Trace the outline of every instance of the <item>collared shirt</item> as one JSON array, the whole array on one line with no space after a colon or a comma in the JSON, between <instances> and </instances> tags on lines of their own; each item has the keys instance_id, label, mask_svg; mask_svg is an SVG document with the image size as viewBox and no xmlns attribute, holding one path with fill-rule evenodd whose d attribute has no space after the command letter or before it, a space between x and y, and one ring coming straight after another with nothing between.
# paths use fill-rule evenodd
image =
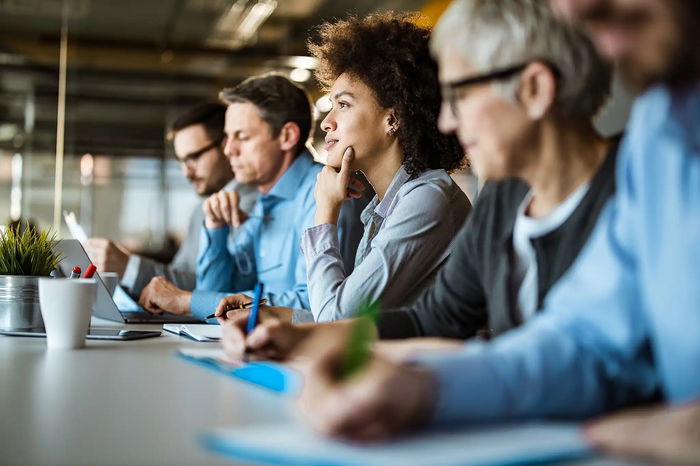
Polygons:
<instances>
[{"instance_id":1,"label":"collared shirt","mask_svg":"<svg viewBox=\"0 0 700 466\"><path fill-rule=\"evenodd\" d=\"M556 416L587 417L639 399L648 399L658 388L670 403L680 403L700 397L700 129L700 86L680 91L661 86L650 89L636 104L621 151L617 172L617 193L602 212L592 236L576 263L548 296L543 310L526 325L487 344L469 341L463 350L447 356L424 356L419 362L433 371L439 390L433 420L439 423L531 417Z\"/></svg>"},{"instance_id":2,"label":"collared shirt","mask_svg":"<svg viewBox=\"0 0 700 466\"><path fill-rule=\"evenodd\" d=\"M201 225L204 220L204 216L201 203L198 203L191 213L187 234L170 264L164 264L141 256L137 254L131 254L120 283L134 296L138 297L154 276L163 276L180 288L189 291L195 288L196 277L195 273L199 246ZM254 185L240 184L233 178L223 187L225 191L237 190L240 197L240 205L242 210L249 212L257 199L258 193Z\"/></svg>"},{"instance_id":3,"label":"collared shirt","mask_svg":"<svg viewBox=\"0 0 700 466\"><path fill-rule=\"evenodd\" d=\"M340 257L336 225L326 224L318 225L305 231L302 237L302 247L307 265L311 312L315 321L322 322L352 317L362 302L379 300L381 307L387 308L410 303L429 285L436 271L449 255L449 245L464 222L471 206L467 197L444 170L428 170L412 179L402 165L394 176L382 200L375 196L360 216L365 230L357 250L354 272L346 274ZM295 311L295 321L302 321L299 311Z\"/></svg>"},{"instance_id":4,"label":"collared shirt","mask_svg":"<svg viewBox=\"0 0 700 466\"><path fill-rule=\"evenodd\" d=\"M268 299L269 305L299 308L309 307L306 279L306 266L299 247L301 233L312 224L315 208L313 193L316 177L322 166L314 162L308 152L302 152L267 194L260 195L248 218L231 241L227 241L229 234L229 226L209 230L203 227L197 270L197 287L193 293L191 301L191 312L201 318L213 313L221 298L236 293L244 293L252 296L252 289L258 281L265 284L264 298Z\"/></svg>"}]
</instances>

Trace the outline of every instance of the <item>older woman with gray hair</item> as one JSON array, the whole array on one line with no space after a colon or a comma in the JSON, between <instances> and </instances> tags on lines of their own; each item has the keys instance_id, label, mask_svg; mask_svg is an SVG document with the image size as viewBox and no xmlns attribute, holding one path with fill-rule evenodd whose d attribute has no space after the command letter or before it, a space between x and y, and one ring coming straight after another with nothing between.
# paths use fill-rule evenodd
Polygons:
<instances>
[{"instance_id":1,"label":"older woman with gray hair","mask_svg":"<svg viewBox=\"0 0 700 466\"><path fill-rule=\"evenodd\" d=\"M618 140L606 140L595 131L592 120L608 98L611 70L582 32L555 17L545 3L532 0L460 0L452 4L434 30L430 45L438 62L444 97L438 125L444 133L456 133L477 174L485 182L471 216L453 242L453 252L432 286L410 307L383 310L376 325L380 339L404 339L399 342L381 342L378 347L398 359L428 348L460 347L464 339L480 334L499 335L534 317L550 290L574 262L592 230L601 209L614 190L614 170ZM279 322L267 322L249 336L248 347L265 355L285 358L312 334L324 340L337 339L337 333L345 332L349 324L342 321L334 324L293 326Z\"/></svg>"},{"instance_id":2,"label":"older woman with gray hair","mask_svg":"<svg viewBox=\"0 0 700 466\"><path fill-rule=\"evenodd\" d=\"M581 31L555 17L545 2L533 0L460 0L452 4L435 28L430 47L438 61L444 99L439 124L444 133L456 133L478 176L485 181L476 209L455 242L453 255L441 272L435 286L410 308L385 312L379 322L379 334L382 338L421 336L468 338L484 325L489 334L500 334L530 319L541 308L549 290L570 267L585 243L604 204L614 191L614 168L619 139L603 139L594 128L592 121L609 96L611 68L598 54L593 44Z\"/></svg>"}]
</instances>

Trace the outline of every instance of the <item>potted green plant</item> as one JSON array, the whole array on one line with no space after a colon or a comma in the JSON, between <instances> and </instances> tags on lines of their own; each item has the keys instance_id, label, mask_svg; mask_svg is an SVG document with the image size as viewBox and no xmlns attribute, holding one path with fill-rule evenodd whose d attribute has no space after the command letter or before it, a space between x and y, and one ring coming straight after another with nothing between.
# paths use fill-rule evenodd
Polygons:
<instances>
[{"instance_id":1,"label":"potted green plant","mask_svg":"<svg viewBox=\"0 0 700 466\"><path fill-rule=\"evenodd\" d=\"M39 278L48 277L61 260L61 255L54 252L54 246L56 242L55 234L48 230L39 231L28 223L24 225L7 223L4 232L0 233L0 330L23 330L43 327L39 303Z\"/></svg>"}]
</instances>

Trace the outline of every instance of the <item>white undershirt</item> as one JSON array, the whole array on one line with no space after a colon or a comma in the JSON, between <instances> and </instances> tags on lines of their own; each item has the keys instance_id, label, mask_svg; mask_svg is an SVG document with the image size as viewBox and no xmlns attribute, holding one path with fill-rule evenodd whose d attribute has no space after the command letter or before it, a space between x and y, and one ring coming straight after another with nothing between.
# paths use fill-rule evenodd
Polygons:
<instances>
[{"instance_id":1,"label":"white undershirt","mask_svg":"<svg viewBox=\"0 0 700 466\"><path fill-rule=\"evenodd\" d=\"M510 283L510 290L523 321L530 319L535 313L537 309L538 283L537 279L538 275L536 254L532 243L533 239L544 236L560 227L574 212L589 189L589 183L585 183L572 193L558 206L546 216L539 218L528 217L525 213L532 200L533 195L532 190L527 194L519 206L513 230L513 244L514 252Z\"/></svg>"}]
</instances>

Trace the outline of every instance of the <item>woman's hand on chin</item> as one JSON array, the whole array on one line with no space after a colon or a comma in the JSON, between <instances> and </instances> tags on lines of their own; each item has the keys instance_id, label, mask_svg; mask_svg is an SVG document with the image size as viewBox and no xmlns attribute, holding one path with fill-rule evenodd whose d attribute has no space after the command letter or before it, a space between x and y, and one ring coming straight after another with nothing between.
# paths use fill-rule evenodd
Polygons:
<instances>
[{"instance_id":1,"label":"woman's hand on chin","mask_svg":"<svg viewBox=\"0 0 700 466\"><path fill-rule=\"evenodd\" d=\"M337 223L341 205L347 199L361 196L361 191L365 188L359 181L352 178L350 165L354 159L354 151L352 147L348 147L345 151L341 162L341 166L339 170L327 165L318 173L314 191L314 195L316 200L316 210L315 221L316 225L328 223L334 224Z\"/></svg>"}]
</instances>

